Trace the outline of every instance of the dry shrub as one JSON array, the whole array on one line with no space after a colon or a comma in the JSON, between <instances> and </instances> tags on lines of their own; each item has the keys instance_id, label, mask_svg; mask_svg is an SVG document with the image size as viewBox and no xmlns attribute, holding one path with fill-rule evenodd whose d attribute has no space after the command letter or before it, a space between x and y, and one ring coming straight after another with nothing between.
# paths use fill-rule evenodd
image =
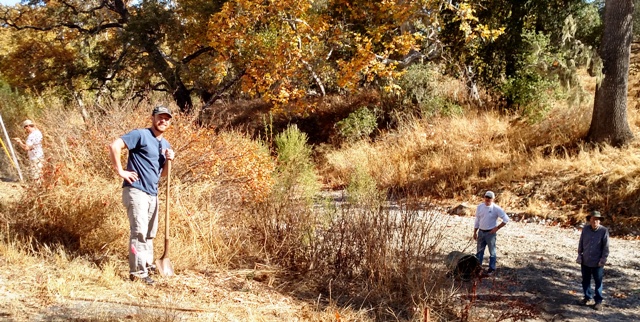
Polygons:
<instances>
[{"instance_id":1,"label":"dry shrub","mask_svg":"<svg viewBox=\"0 0 640 322\"><path fill-rule=\"evenodd\" d=\"M236 131L217 133L210 129L194 126L191 121L177 119L167 136L176 152L175 177L179 179L182 184L205 184L209 186L215 185L217 192L215 202L235 204L262 200L269 194L274 183L272 175L275 169L275 164L266 146L259 142L251 139L244 134Z\"/></svg>"},{"instance_id":2,"label":"dry shrub","mask_svg":"<svg viewBox=\"0 0 640 322\"><path fill-rule=\"evenodd\" d=\"M59 243L78 253L93 255L94 260L113 254L122 257L126 256L126 245L129 237L126 212L121 203L121 179L117 177L109 161L108 146L113 140L130 130L149 126L151 108L157 104L146 103L138 107L126 103L112 102L108 104L84 107L87 118L83 120L78 109L52 105L43 111L42 118L36 120L43 132L45 153L48 161L43 183L31 185L20 201L9 206L8 213L17 213L10 225L15 234L28 238L34 236L34 242L40 244ZM178 269L213 264L225 265L237 259L235 255L250 247L243 246L244 232L237 229L237 211L246 203L262 199L268 194L273 183L272 174L275 164L266 147L238 132L216 133L194 125L193 119L177 114L173 120L173 126L165 135L176 152L171 188L172 242ZM162 239L165 198L164 178L160 184L161 219L158 240ZM156 253L162 251L162 242L156 242Z\"/></svg>"},{"instance_id":3,"label":"dry shrub","mask_svg":"<svg viewBox=\"0 0 640 322\"><path fill-rule=\"evenodd\" d=\"M314 226L316 222L317 214L313 208L313 199L319 192L320 187L311 158L311 147L307 144L308 137L294 125L276 136L274 142L276 150L278 163L275 174L278 180L275 184L269 197L255 204L250 210L249 215L246 219L247 227L255 235L253 244L259 245L262 256L267 263L275 262L286 266L304 270L308 265L309 242L315 238Z\"/></svg>"},{"instance_id":4,"label":"dry shrub","mask_svg":"<svg viewBox=\"0 0 640 322\"><path fill-rule=\"evenodd\" d=\"M369 207L374 205L345 206L338 209L333 215L331 221L318 231L318 237L315 241L313 257L316 271L325 272L320 279L326 283L330 280L334 281L335 294L351 294L348 298L335 297L339 302L348 301L362 301L362 306L371 307L376 320L385 320L401 317L406 319L421 312L413 311L415 306L425 305L430 307L441 316L448 316L453 308L453 296L455 292L455 281L448 276L441 254L446 253L441 244L444 234L449 233L443 226L447 220L435 212L415 210L410 203L400 203L397 209L380 207Z\"/></svg>"},{"instance_id":5,"label":"dry shrub","mask_svg":"<svg viewBox=\"0 0 640 322\"><path fill-rule=\"evenodd\" d=\"M370 316L377 320L387 320L392 317L401 317L405 319L415 314L412 303L426 303L444 317L449 315L453 306L452 280L447 277L441 254L445 252L440 246L445 234L447 218L430 211L417 211L422 207L414 202L402 202L395 208L385 207L383 202L384 194L374 193L367 189L366 193L358 195L359 199L344 205L337 205L328 200L319 200L314 208L292 195L287 198L268 198L257 207L247 221L252 232L250 244L262 245L260 256L268 265L278 265L305 277L302 285L291 287L291 291L305 294L310 287L330 297L329 307L354 305L371 308Z\"/></svg>"},{"instance_id":6,"label":"dry shrub","mask_svg":"<svg viewBox=\"0 0 640 322\"><path fill-rule=\"evenodd\" d=\"M273 175L275 163L264 145L238 132L225 132L216 134L206 128L194 128L191 124L175 124L173 136L169 138L176 149L175 174L171 189L172 199L171 203L173 253L180 261L179 267L186 267L203 269L212 264L222 266L244 263L246 257L250 257L257 251L249 243L243 215L247 206L265 199L270 195L274 182Z\"/></svg>"},{"instance_id":7,"label":"dry shrub","mask_svg":"<svg viewBox=\"0 0 640 322\"><path fill-rule=\"evenodd\" d=\"M88 178L80 184L76 182L69 184L59 184L36 187L27 190L13 210L18 215L14 219L13 227L18 233L33 237L38 243L47 244L60 244L73 251L89 252L101 257L108 254L114 250L114 246L125 245L120 243L128 234L119 228L127 225L125 216L111 216L119 210L119 201L113 199L114 195L119 195L119 190L117 186L103 178Z\"/></svg>"}]
</instances>

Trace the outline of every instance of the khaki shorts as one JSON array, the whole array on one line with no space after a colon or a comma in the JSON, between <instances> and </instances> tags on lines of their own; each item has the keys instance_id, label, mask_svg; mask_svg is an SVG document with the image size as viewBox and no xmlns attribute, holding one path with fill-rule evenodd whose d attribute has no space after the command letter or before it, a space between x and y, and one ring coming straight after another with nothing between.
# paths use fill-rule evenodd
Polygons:
<instances>
[{"instance_id":1,"label":"khaki shorts","mask_svg":"<svg viewBox=\"0 0 640 322\"><path fill-rule=\"evenodd\" d=\"M40 158L38 159L30 160L29 173L31 179L35 181L41 179L42 174L42 170L44 166L44 160Z\"/></svg>"}]
</instances>

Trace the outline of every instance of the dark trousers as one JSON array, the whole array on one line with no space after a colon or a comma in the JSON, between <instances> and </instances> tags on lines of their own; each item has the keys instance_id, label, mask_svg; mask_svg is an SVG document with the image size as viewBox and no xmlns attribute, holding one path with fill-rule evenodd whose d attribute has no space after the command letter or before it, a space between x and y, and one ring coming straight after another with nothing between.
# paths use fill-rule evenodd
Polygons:
<instances>
[{"instance_id":1,"label":"dark trousers","mask_svg":"<svg viewBox=\"0 0 640 322\"><path fill-rule=\"evenodd\" d=\"M594 299L596 303L601 303L603 299L602 295L603 287L603 283L604 267L589 267L581 264L582 281L582 285L585 299ZM595 294L591 287L591 278L593 277L595 284Z\"/></svg>"}]
</instances>

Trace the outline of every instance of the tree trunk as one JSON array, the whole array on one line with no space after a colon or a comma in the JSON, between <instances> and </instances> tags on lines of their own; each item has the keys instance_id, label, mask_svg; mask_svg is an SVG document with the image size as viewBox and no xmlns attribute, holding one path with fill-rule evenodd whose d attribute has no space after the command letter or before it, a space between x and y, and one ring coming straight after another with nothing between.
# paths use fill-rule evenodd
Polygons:
<instances>
[{"instance_id":1,"label":"tree trunk","mask_svg":"<svg viewBox=\"0 0 640 322\"><path fill-rule=\"evenodd\" d=\"M155 70L163 77L167 84L170 92L181 112L188 113L190 112L193 105L190 95L191 92L183 83L179 75L179 67L172 68L165 59L163 54L155 43L150 41L149 43L145 44L145 50L149 55Z\"/></svg>"},{"instance_id":2,"label":"tree trunk","mask_svg":"<svg viewBox=\"0 0 640 322\"><path fill-rule=\"evenodd\" d=\"M599 53L603 61L602 80L596 87L594 107L590 128L586 138L588 142L601 143L608 143L617 147L621 146L632 140L634 136L630 129L627 118L627 94L633 19L633 0L606 0L605 5L604 32L601 43Z\"/></svg>"}]
</instances>

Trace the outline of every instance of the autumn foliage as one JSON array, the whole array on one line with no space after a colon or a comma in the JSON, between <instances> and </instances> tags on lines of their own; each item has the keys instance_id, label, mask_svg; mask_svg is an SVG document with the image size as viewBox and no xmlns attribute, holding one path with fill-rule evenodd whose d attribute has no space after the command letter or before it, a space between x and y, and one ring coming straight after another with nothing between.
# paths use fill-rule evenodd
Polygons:
<instances>
[{"instance_id":1,"label":"autumn foliage","mask_svg":"<svg viewBox=\"0 0 640 322\"><path fill-rule=\"evenodd\" d=\"M221 1L187 0L169 2L161 1L91 1L69 0L37 2L9 7L0 6L0 21L7 32L0 39L7 46L0 54L0 70L4 79L20 90L42 93L50 86L72 95L86 90L115 98L129 92L135 96L148 95L148 90L169 92L182 111L192 111L195 105L192 96L207 104L222 96L258 98L273 105L277 109L291 109L297 113L303 113L314 105L286 104L306 97L358 91L364 87L374 87L397 94L402 92L396 81L409 64L434 58L442 54L442 43L438 34L442 30L444 13L452 14L451 20L464 34L463 43L473 46L495 40L504 30L502 25L490 26L477 20L475 6L466 1L452 4L437 0L375 1L353 1L337 0L319 1L301 0L263 1L251 0Z\"/></svg>"}]
</instances>

